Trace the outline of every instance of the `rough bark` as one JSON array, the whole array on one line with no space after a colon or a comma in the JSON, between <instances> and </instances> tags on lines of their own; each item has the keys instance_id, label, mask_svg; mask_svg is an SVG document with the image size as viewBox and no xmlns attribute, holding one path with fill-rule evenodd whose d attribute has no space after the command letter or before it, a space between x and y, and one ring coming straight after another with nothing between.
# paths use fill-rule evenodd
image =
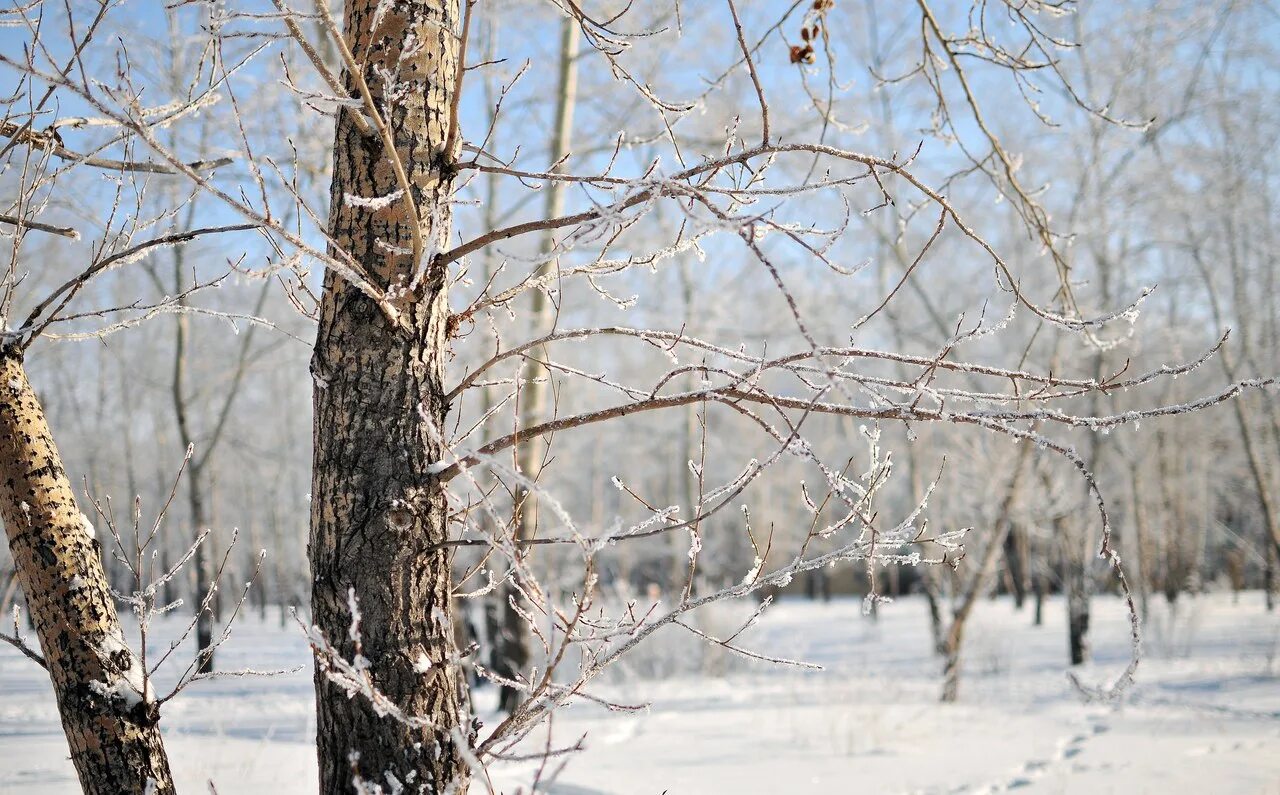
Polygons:
<instances>
[{"instance_id":1,"label":"rough bark","mask_svg":"<svg viewBox=\"0 0 1280 795\"><path fill-rule=\"evenodd\" d=\"M79 510L40 403L28 381L19 353L0 351L0 509L17 572L54 689L71 756L85 794L144 793L174 791L158 725L159 711L153 699L144 696L146 685L142 667L126 645L90 524Z\"/></svg>"},{"instance_id":2,"label":"rough bark","mask_svg":"<svg viewBox=\"0 0 1280 795\"><path fill-rule=\"evenodd\" d=\"M349 695L326 678L322 659L316 671L317 735L321 793L353 792L364 782L436 793L467 792L469 773L463 752L472 735L466 705L458 686L457 650L452 630L450 555L437 545L446 539L447 509L443 487L429 467L445 453L438 435L447 411L442 385L449 313L443 269L427 262L421 285L398 301L401 318L393 322L375 301L330 269L326 275L312 369L314 381L314 457L310 546L313 622L342 655L351 660L357 650L349 635L348 592L354 592L363 616L363 652L375 687L405 713L428 722L410 724L378 713L366 697ZM447 237L454 153L446 151L459 53L458 0L398 0L376 18L376 0L347 0L345 11L346 38L387 126L410 185L417 218L402 199L371 208L343 197L385 197L400 189L391 158L377 135L364 136L348 111L341 114L336 127L329 231L337 245L386 288L410 286L416 269L411 256L415 225L427 240ZM387 97L382 74L392 75L402 91ZM357 81L348 72L344 77L352 96L359 96Z\"/></svg>"}]
</instances>

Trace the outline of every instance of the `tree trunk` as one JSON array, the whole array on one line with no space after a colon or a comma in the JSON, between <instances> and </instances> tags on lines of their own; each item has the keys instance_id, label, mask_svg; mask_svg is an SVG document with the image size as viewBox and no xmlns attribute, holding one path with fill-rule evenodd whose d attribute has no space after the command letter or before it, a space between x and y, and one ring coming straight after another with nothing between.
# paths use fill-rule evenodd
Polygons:
<instances>
[{"instance_id":1,"label":"tree trunk","mask_svg":"<svg viewBox=\"0 0 1280 795\"><path fill-rule=\"evenodd\" d=\"M194 450L195 438L191 426L186 393L190 328L190 317L185 311L175 314L174 354L171 384L171 397L180 441L184 449L194 451L186 476L189 518L193 543L209 527L202 490L203 464L208 458L205 450ZM189 577L191 588L190 603L196 611L196 663L199 674L213 672L215 651L212 644L215 609L213 600L204 610L205 596L216 596L213 587L213 538L212 533L196 546ZM173 290L180 308L189 306L183 290L183 280L186 274L185 247L179 245L173 249ZM195 210L194 204L188 211L186 226L191 229Z\"/></svg>"},{"instance_id":2,"label":"tree trunk","mask_svg":"<svg viewBox=\"0 0 1280 795\"><path fill-rule=\"evenodd\" d=\"M944 682L941 700L945 703L953 703L958 700L960 661L965 625L965 621L953 621L943 644L944 664Z\"/></svg>"},{"instance_id":3,"label":"tree trunk","mask_svg":"<svg viewBox=\"0 0 1280 795\"><path fill-rule=\"evenodd\" d=\"M1241 438L1263 519L1262 541L1267 547L1264 579L1267 611L1274 610L1274 564L1280 553L1280 505L1276 504L1274 496L1274 474L1268 467L1265 454L1258 444L1265 444L1265 436L1256 439L1248 403L1242 399L1230 401L1235 422ZM1214 270L1200 253L1199 246L1193 245L1190 249L1204 282L1215 326L1224 327L1224 315L1212 275ZM1237 306L1247 306L1245 296L1253 281L1244 277L1234 247L1229 247L1228 263ZM1218 358L1228 380L1238 381L1237 364L1232 350L1228 347ZM1240 349L1246 361L1253 362L1252 347L1247 323L1241 321L1237 335ZM1273 410L1270 414L1273 437L1280 433L1280 423Z\"/></svg>"},{"instance_id":4,"label":"tree trunk","mask_svg":"<svg viewBox=\"0 0 1280 795\"><path fill-rule=\"evenodd\" d=\"M1274 612L1276 599L1275 600L1276 588L1275 567L1277 555L1275 548L1271 545L1266 545L1263 584L1265 597L1265 605L1267 612Z\"/></svg>"},{"instance_id":5,"label":"tree trunk","mask_svg":"<svg viewBox=\"0 0 1280 795\"><path fill-rule=\"evenodd\" d=\"M1156 445L1161 488L1165 510L1172 513L1172 519L1165 524L1164 594L1168 605L1174 605L1188 583L1190 573L1187 564L1188 554L1185 548L1189 529L1186 507L1188 483L1176 481L1177 473L1183 471L1183 462L1173 461L1173 456L1178 455L1179 445L1169 442L1164 431L1158 431Z\"/></svg>"},{"instance_id":6,"label":"tree trunk","mask_svg":"<svg viewBox=\"0 0 1280 795\"><path fill-rule=\"evenodd\" d=\"M445 490L430 467L446 454L441 439L447 407L442 386L449 314L444 268L412 261L415 227L427 241L447 241L454 153L446 151L459 54L458 0L403 0L385 5L373 0L347 0L345 12L346 39L388 129L408 181L416 218L403 197L383 206L344 199L387 197L401 188L379 135L364 135L348 110L337 119L329 230L343 258L350 256L381 286L409 287L419 266L427 268L419 285L398 300L399 320L330 268L326 274L312 368L314 383L314 457L309 555L312 573L312 621L339 653L350 661L356 654L347 595L353 593L363 616L361 652L375 687L405 714L424 720L404 722L382 713L363 695L350 696L326 677L324 658L316 661L317 739L321 793L355 792L373 784L438 793L467 791L470 772L463 755L474 734L460 686L456 644L452 630L450 553L438 545L448 537ZM401 89L393 98L385 95L382 75L393 77ZM357 78L344 74L351 96L360 96Z\"/></svg>"},{"instance_id":7,"label":"tree trunk","mask_svg":"<svg viewBox=\"0 0 1280 795\"><path fill-rule=\"evenodd\" d=\"M682 423L680 439L681 452L678 460L668 463L668 470L673 472L681 485L680 494L682 511L687 511L683 521L692 521L699 511L702 490L688 468L688 462L699 460L698 443L700 429L698 404L691 403L683 409L684 419ZM673 600L683 600L686 594L691 597L698 593L696 563L688 554L692 540L687 532L671 533L671 591ZM686 333L696 334L695 285L689 263L683 260L678 268L683 310L682 320ZM829 601L829 587L825 579L816 584L813 575L821 572L824 578L826 573L820 569L810 573L810 583L818 587L825 601ZM698 378L694 372L688 372L684 378L686 391L698 389ZM690 529L694 534L700 532L701 524L696 522Z\"/></svg>"},{"instance_id":8,"label":"tree trunk","mask_svg":"<svg viewBox=\"0 0 1280 795\"><path fill-rule=\"evenodd\" d=\"M1089 563L1091 550L1082 537L1074 537L1066 516L1057 516L1053 518L1054 535L1057 540L1061 589L1064 595L1068 614L1069 657L1072 665L1082 664L1089 659L1090 581ZM1037 594L1036 624L1040 625L1041 619L1043 584ZM1041 472L1042 480L1047 493L1052 493L1053 484L1047 472ZM1087 537L1087 533L1082 530L1081 535Z\"/></svg>"},{"instance_id":9,"label":"tree trunk","mask_svg":"<svg viewBox=\"0 0 1280 795\"><path fill-rule=\"evenodd\" d=\"M568 155L577 88L578 21L566 14L562 20L557 109L549 162L558 168L562 160ZM515 602L521 598L520 591L512 582L501 589L503 621L500 636L495 643L499 663L496 673L514 681L530 662L529 630ZM547 420L550 372L544 365L546 350L537 346L521 361L520 427L529 427ZM537 528L537 496L526 488L518 485L514 497L517 537L522 540L534 538ZM555 309L543 288L530 291L530 339L540 338L552 330ZM518 444L517 457L520 474L531 482L539 479L547 444L542 437L531 437ZM554 218L563 214L565 182L552 180L545 188L544 218ZM500 709L509 713L520 703L520 691L504 684L500 691ZM553 259L538 266L537 276L555 273L559 262ZM555 248L553 233L548 231L542 242L543 256L549 255Z\"/></svg>"},{"instance_id":10,"label":"tree trunk","mask_svg":"<svg viewBox=\"0 0 1280 795\"><path fill-rule=\"evenodd\" d=\"M1023 439L1020 443L1011 478L1002 500L992 532L979 563L973 570L958 603L953 608L951 621L943 647L945 659L942 701L947 703L954 702L958 697L960 663L965 625L970 617L978 599L989 586L994 573L995 561L1005 547L1005 540L1012 529L1012 516L1021 486L1023 472L1031 456L1032 444L1030 440Z\"/></svg>"},{"instance_id":11,"label":"tree trunk","mask_svg":"<svg viewBox=\"0 0 1280 795\"><path fill-rule=\"evenodd\" d=\"M1024 605L1028 588L1025 531L1016 526L1012 526L1005 538L1004 545L1004 557L1009 578L1010 590L1013 595L1015 609L1020 611Z\"/></svg>"},{"instance_id":12,"label":"tree trunk","mask_svg":"<svg viewBox=\"0 0 1280 795\"><path fill-rule=\"evenodd\" d=\"M1043 575L1036 575L1033 580L1033 589L1035 600L1034 605L1033 626L1043 626L1043 611L1045 592L1045 585Z\"/></svg>"},{"instance_id":13,"label":"tree trunk","mask_svg":"<svg viewBox=\"0 0 1280 795\"><path fill-rule=\"evenodd\" d=\"M85 794L173 792L171 777L158 726L159 710L147 689L143 667L128 649L108 587L97 542L87 519L80 513L41 406L28 381L18 352L0 352L0 507L17 572L52 681L72 759Z\"/></svg>"},{"instance_id":14,"label":"tree trunk","mask_svg":"<svg viewBox=\"0 0 1280 795\"><path fill-rule=\"evenodd\" d=\"M923 573L922 584L929 611L930 619L931 636L934 653L938 655L946 655L946 634L943 623L938 584L931 567Z\"/></svg>"},{"instance_id":15,"label":"tree trunk","mask_svg":"<svg viewBox=\"0 0 1280 795\"><path fill-rule=\"evenodd\" d=\"M1069 649L1071 665L1080 665L1088 661L1090 653L1088 633L1090 620L1088 574L1086 567L1078 563L1068 564L1064 573L1064 588L1066 595L1068 615Z\"/></svg>"},{"instance_id":16,"label":"tree trunk","mask_svg":"<svg viewBox=\"0 0 1280 795\"><path fill-rule=\"evenodd\" d=\"M1148 616L1148 597L1151 579L1151 564L1148 552L1150 535L1144 497L1145 492L1140 482L1140 467L1138 461L1130 461L1130 475L1135 536L1134 540L1135 546L1133 559L1139 564L1133 578L1137 589L1140 616L1145 623Z\"/></svg>"},{"instance_id":17,"label":"tree trunk","mask_svg":"<svg viewBox=\"0 0 1280 795\"><path fill-rule=\"evenodd\" d=\"M193 608L199 611L196 624L197 667L198 673L208 673L214 670L213 626L216 615L217 594L214 590L214 554L213 535L209 534L196 548L193 560L194 580ZM207 518L203 494L200 484L203 474L201 468L197 467L188 471L187 480L190 515L194 537L198 537L209 525ZM208 607L203 606L207 596L211 597Z\"/></svg>"}]
</instances>

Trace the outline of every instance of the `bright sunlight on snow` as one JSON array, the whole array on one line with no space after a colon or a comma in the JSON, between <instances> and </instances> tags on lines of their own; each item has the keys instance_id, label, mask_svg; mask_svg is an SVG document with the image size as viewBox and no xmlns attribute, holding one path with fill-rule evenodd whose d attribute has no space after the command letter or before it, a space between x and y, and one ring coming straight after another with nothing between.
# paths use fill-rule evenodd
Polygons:
<instances>
[{"instance_id":1,"label":"bright sunlight on snow","mask_svg":"<svg viewBox=\"0 0 1280 795\"><path fill-rule=\"evenodd\" d=\"M1066 679L1063 658L1065 607L1057 598L1046 602L1043 627L1031 626L1032 605L1017 613L1008 600L982 601L973 620L965 693L958 704L938 704L939 661L931 655L926 605L915 597L880 606L878 620L862 616L861 599L785 600L769 609L746 641L755 651L819 663L823 671L802 671L709 652L685 632L658 637L629 671L601 691L617 701L652 700L648 711L619 715L581 702L556 714L552 742L569 746L585 734L584 749L543 792L564 795L703 795L709 793L978 792L1115 793L1270 793L1280 784L1280 616L1264 613L1261 594L1250 591L1236 603L1225 593L1181 598L1176 613L1154 603L1138 680L1121 705L1084 705ZM230 678L198 683L165 707L163 726L180 792L200 792L211 779L220 793L314 793L315 761L311 671L305 640L295 624L246 619L224 650L227 669L304 666L299 673L270 678ZM0 791L53 795L77 786L46 674L8 646L0 649L0 742L7 762L0 769ZM1116 599L1097 598L1095 662L1081 675L1087 681L1114 676L1127 659L1126 618ZM493 765L493 786L502 793L527 792L540 761ZM478 711L487 725L495 720L493 687L477 690ZM705 616L707 629L729 622L727 616ZM157 646L173 626L163 622L155 627Z\"/></svg>"}]
</instances>

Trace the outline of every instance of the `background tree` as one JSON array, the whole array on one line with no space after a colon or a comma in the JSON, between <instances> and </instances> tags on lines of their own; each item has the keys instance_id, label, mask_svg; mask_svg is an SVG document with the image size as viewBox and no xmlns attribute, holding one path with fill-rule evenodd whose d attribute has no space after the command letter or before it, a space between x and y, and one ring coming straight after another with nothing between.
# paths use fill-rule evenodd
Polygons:
<instances>
[{"instance_id":1,"label":"background tree","mask_svg":"<svg viewBox=\"0 0 1280 795\"><path fill-rule=\"evenodd\" d=\"M656 633L683 633L730 653L766 658L702 617L714 602L777 593L818 571L868 606L911 585L918 563L955 563L957 575L924 576L938 607L949 589L959 639L966 609L993 587L1008 528L1022 527L1035 588L1128 594L1115 551L1141 562L1139 595L1159 584L1176 596L1226 568L1224 523L1240 538L1264 539L1255 477L1247 501L1230 496L1251 480L1239 432L1208 408L1269 384L1263 356L1226 374L1202 365L1223 352L1195 260L1167 239L1169 211L1191 208L1217 172L1197 172L1181 185L1170 163L1202 155L1206 101L1177 102L1209 72L1246 99L1252 73L1269 58L1242 3L1202 8L1155 3L1136 16L1095 4L1072 18L1061 3L979 4L972 9L884 3L644 4L616 17L599 5L351 0L339 25L326 6L175 6L171 16L198 47L189 81L154 75L131 58L152 17L144 10L113 8L118 43L83 48L81 70L113 80L68 78L44 52L0 64L60 99L59 112L15 110L9 152L58 152L165 169L175 197L137 211L180 233L181 196L199 197L187 233L219 229L217 241L186 240L180 285L226 283L226 291L182 301L126 268L102 273L84 294L122 311L127 349L51 348L52 416L121 414L128 444L104 450L93 423L68 421L86 470L117 491L164 493L147 455L181 446L171 429L139 419L132 403L190 409L193 428L213 428L242 378L218 454L204 465L211 505L280 552L276 600L312 602L321 767L326 792L410 782L462 787L569 701L597 698L590 685ZM188 334L191 389L172 402L169 381L129 376L169 370L177 346L130 331L149 312L250 321L290 341L253 355L232 335ZM1222 218L1266 227L1270 181L1260 177L1193 220L1207 262L1236 244L1241 280L1267 268L1265 233L1241 245ZM482 600L510 612L534 662L497 671L495 650L456 641L457 617ZM56 237L87 206L111 218L113 196L65 184L5 215ZM474 724L458 672L473 662L476 675L507 689L509 714L492 728ZM572 143L554 141L564 119L562 63L579 70ZM1266 340L1275 306L1253 295L1230 304ZM63 261L33 273L25 288L75 275L74 249L49 246ZM111 482L114 456L135 460L127 485ZM1213 45L1220 38L1256 46L1238 61ZM301 379L302 347L316 328L311 380ZM102 323L76 318L70 332L101 339ZM313 421L314 480L300 473ZM125 195L147 183L125 173L114 178ZM1224 467L1187 451L1204 439ZM309 509L312 527L309 568L300 529ZM206 123L218 131L207 155L199 133ZM226 565L250 571L254 558L238 555ZM314 130L336 123L334 147ZM1164 70L1177 47L1178 81ZM1263 407L1246 424L1267 430ZM213 171L195 157L231 160Z\"/></svg>"}]
</instances>

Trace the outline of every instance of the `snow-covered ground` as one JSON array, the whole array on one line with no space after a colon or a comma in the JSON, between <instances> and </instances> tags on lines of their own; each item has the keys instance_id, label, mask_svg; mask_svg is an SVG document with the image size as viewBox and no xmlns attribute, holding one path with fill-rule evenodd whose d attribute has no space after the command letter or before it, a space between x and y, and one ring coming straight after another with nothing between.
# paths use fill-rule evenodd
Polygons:
<instances>
[{"instance_id":1,"label":"snow-covered ground","mask_svg":"<svg viewBox=\"0 0 1280 795\"><path fill-rule=\"evenodd\" d=\"M1005 600L980 604L970 630L960 704L938 705L939 663L930 655L925 604L909 598L882 607L878 622L863 617L857 601L783 601L773 607L743 643L759 652L820 663L825 670L809 671L708 654L699 664L706 672L647 677L643 671L690 668L686 638L657 638L660 648L596 692L620 700L653 702L640 714L615 714L585 703L559 713L553 725L556 744L570 744L585 732L587 750L575 756L546 792L562 795L629 794L928 792L1171 793L1280 793L1280 616L1266 614L1257 593L1239 599L1217 594L1182 601L1175 616L1155 600L1138 681L1120 706L1083 704L1065 677L1065 610L1057 599L1046 605L1045 626L1032 628L1030 607L1019 613ZM270 679L225 679L199 684L165 706L163 727L181 792L202 792L211 778L221 793L314 793L310 669ZM76 790L48 682L38 668L6 646L0 654L0 792L63 793ZM219 658L226 667L278 668L310 664L297 626L245 620ZM1098 597L1094 617L1095 663L1082 673L1085 681L1104 682L1121 670L1128 651L1125 618L1117 600ZM524 762L491 767L492 784L497 792L527 791L537 764ZM490 695L481 691L481 707L491 725Z\"/></svg>"}]
</instances>

